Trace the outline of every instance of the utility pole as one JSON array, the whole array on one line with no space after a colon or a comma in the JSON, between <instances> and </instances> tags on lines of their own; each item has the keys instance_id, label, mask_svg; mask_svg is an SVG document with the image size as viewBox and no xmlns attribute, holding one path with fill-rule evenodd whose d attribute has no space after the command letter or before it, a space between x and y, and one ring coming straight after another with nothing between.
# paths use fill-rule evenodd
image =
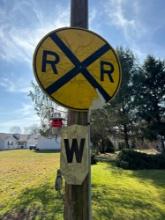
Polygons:
<instances>
[{"instance_id":1,"label":"utility pole","mask_svg":"<svg viewBox=\"0 0 165 220\"><path fill-rule=\"evenodd\" d=\"M64 220L90 220L90 187L91 183L90 176L90 165L89 167L89 172L82 185L70 185L66 183L65 186L65 192L64 211ZM88 0L71 0L71 27L78 27L88 29ZM79 125L88 125L88 112L81 112L77 111L69 110L68 117L68 125L78 124Z\"/></svg>"},{"instance_id":2,"label":"utility pole","mask_svg":"<svg viewBox=\"0 0 165 220\"><path fill-rule=\"evenodd\" d=\"M86 133L89 131L89 122L91 103L96 100L101 96L107 103L115 95L120 85L121 79L121 73L119 61L112 47L100 36L90 31L88 31L80 28L88 29L88 0L71 0L71 28L62 28L51 32L40 41L36 48L33 59L33 63L34 73L39 85L52 100L59 103L64 106L73 109L77 109L78 111L69 110L68 117L68 129L64 129L61 135L63 137L61 145L61 156L60 160L61 170L66 180L65 188L64 209L64 220L91 220L91 200L90 196L91 186L91 164L90 147L88 142L90 135ZM84 42L88 42L84 52L86 51L86 54L81 54L81 50L78 51L79 55L74 50L76 46L81 49ZM74 67L71 69L71 66L64 62L67 58L72 62ZM77 58L81 55L86 55L86 58L82 61ZM64 74L60 71L57 73L56 64L58 64L59 70L64 68ZM78 81L83 84L80 88L78 85ZM80 80L83 75L84 79L84 83ZM69 141L73 141L70 148ZM92 47L88 46L92 41ZM55 78L53 74L59 74ZM104 74L110 76L104 78ZM86 109L86 111L79 111L82 109ZM91 66L90 70L88 70L88 66ZM71 45L67 45L69 41ZM99 71L95 71L97 67ZM65 85L67 83L67 90L65 86ZM94 92L90 92L92 88ZM77 144L79 140L81 144ZM51 46L53 42L54 47Z\"/></svg>"}]
</instances>

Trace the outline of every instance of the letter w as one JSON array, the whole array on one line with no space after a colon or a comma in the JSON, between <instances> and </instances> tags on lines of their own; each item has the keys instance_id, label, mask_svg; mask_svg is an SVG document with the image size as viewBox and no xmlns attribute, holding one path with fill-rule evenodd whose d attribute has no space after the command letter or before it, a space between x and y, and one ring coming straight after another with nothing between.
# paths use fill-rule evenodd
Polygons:
<instances>
[{"instance_id":1,"label":"letter w","mask_svg":"<svg viewBox=\"0 0 165 220\"><path fill-rule=\"evenodd\" d=\"M80 145L78 148L78 143L77 139L72 139L72 144L70 148L69 139L64 139L64 142L66 153L68 163L72 163L74 154L75 152L75 155L77 163L81 163L83 154L84 146L85 142L85 138L83 138L82 140L81 138Z\"/></svg>"}]
</instances>

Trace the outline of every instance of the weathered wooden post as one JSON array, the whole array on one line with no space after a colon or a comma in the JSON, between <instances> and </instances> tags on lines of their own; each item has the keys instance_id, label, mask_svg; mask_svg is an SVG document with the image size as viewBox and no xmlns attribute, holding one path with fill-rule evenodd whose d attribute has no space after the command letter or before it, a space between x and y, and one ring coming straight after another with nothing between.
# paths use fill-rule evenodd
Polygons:
<instances>
[{"instance_id":1,"label":"weathered wooden post","mask_svg":"<svg viewBox=\"0 0 165 220\"><path fill-rule=\"evenodd\" d=\"M64 219L67 220L88 220L90 219L89 214L90 216L90 194L90 171L89 173L84 181L82 185L70 185L66 183L65 186L65 194L64 213ZM71 0L71 26L74 27L88 28L88 0ZM69 110L68 119L68 125L78 124L81 125L87 125L88 123L88 112L82 112Z\"/></svg>"}]
</instances>

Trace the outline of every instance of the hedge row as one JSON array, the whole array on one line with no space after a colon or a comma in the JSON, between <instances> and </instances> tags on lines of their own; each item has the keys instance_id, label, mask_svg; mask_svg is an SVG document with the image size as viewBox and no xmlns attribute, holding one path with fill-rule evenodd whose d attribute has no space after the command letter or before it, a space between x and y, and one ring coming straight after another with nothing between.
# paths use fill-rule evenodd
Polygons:
<instances>
[{"instance_id":1,"label":"hedge row","mask_svg":"<svg viewBox=\"0 0 165 220\"><path fill-rule=\"evenodd\" d=\"M165 169L165 154L150 155L132 150L125 149L120 152L118 156L117 163L118 166L123 168L126 169L131 169L135 170L140 169Z\"/></svg>"}]
</instances>

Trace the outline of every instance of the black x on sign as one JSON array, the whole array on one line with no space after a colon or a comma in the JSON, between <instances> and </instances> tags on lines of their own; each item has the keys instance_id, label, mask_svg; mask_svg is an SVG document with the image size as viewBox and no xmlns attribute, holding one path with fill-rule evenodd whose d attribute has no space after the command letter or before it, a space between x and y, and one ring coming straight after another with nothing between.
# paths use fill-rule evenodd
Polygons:
<instances>
[{"instance_id":1,"label":"black x on sign","mask_svg":"<svg viewBox=\"0 0 165 220\"><path fill-rule=\"evenodd\" d=\"M98 99L98 92L107 103L116 93L120 85L121 77L120 65L116 53L108 43L100 36L88 30L76 28L63 28L52 32L47 35L41 40L36 49L34 56L34 72L37 80L42 89L56 102L68 108L79 110L88 110L94 99Z\"/></svg>"}]
</instances>

